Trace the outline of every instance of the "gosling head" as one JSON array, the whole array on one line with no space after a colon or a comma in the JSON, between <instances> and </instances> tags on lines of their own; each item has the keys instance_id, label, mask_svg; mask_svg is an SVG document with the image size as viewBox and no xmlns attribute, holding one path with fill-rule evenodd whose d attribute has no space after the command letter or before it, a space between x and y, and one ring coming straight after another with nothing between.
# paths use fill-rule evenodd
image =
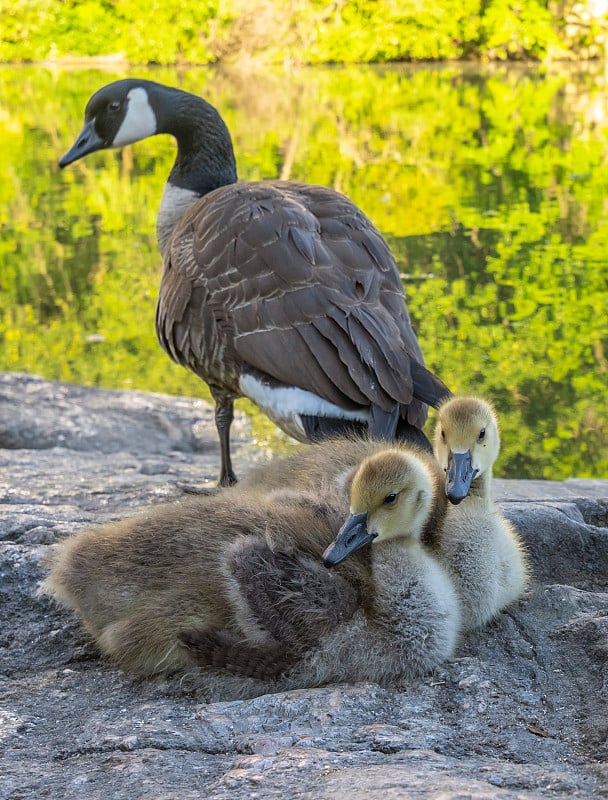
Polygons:
<instances>
[{"instance_id":1,"label":"gosling head","mask_svg":"<svg viewBox=\"0 0 608 800\"><path fill-rule=\"evenodd\" d=\"M473 397L453 397L439 408L434 439L434 449L436 458L446 474L445 492L451 503L458 504L468 495L472 481L484 474L491 474L492 467L499 453L500 442L497 418L492 406L487 401Z\"/></svg>"},{"instance_id":2,"label":"gosling head","mask_svg":"<svg viewBox=\"0 0 608 800\"><path fill-rule=\"evenodd\" d=\"M334 541L323 554L324 565L331 568L343 561L347 556L370 543L378 543L401 538L412 541L419 541L425 524L430 515L434 489L433 480L426 467L413 453L389 448L366 458L355 471L350 484L350 514Z\"/></svg>"}]
</instances>

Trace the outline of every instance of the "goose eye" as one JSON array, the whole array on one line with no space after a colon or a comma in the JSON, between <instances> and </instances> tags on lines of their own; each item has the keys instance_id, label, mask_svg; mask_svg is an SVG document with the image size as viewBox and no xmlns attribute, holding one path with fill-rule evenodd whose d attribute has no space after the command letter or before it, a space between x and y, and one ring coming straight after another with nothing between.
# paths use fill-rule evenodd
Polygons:
<instances>
[{"instance_id":1,"label":"goose eye","mask_svg":"<svg viewBox=\"0 0 608 800\"><path fill-rule=\"evenodd\" d=\"M120 109L121 105L120 101L113 101L108 104L108 109L113 112L117 111Z\"/></svg>"},{"instance_id":2,"label":"goose eye","mask_svg":"<svg viewBox=\"0 0 608 800\"><path fill-rule=\"evenodd\" d=\"M393 505L395 504L398 498L398 493L392 492L385 497L383 501L383 504L388 506Z\"/></svg>"},{"instance_id":3,"label":"goose eye","mask_svg":"<svg viewBox=\"0 0 608 800\"><path fill-rule=\"evenodd\" d=\"M485 427L484 429L483 427L480 431L478 438L478 441L483 441L485 437L486 431Z\"/></svg>"}]
</instances>

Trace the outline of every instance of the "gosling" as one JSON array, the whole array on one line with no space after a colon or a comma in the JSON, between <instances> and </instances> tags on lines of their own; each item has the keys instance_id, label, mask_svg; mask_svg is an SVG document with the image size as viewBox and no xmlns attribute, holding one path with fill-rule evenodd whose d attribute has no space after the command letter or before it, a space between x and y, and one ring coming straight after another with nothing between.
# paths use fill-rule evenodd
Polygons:
<instances>
[{"instance_id":1,"label":"gosling","mask_svg":"<svg viewBox=\"0 0 608 800\"><path fill-rule=\"evenodd\" d=\"M352 537L352 517L328 550L327 546L339 531L343 513L314 495L282 489L263 496L239 488L151 509L137 517L86 530L56 546L50 573L41 590L79 613L100 651L126 670L140 677L190 673L201 669L214 674L213 687L224 697L242 697L290 688L315 686L334 681L376 680L383 683L425 673L453 653L460 617L455 592L448 574L425 552L420 541L442 486L415 454L393 447L364 461L352 481L352 512L358 523L367 512L367 535Z\"/></svg>"},{"instance_id":2,"label":"gosling","mask_svg":"<svg viewBox=\"0 0 608 800\"><path fill-rule=\"evenodd\" d=\"M491 497L492 468L501 448L497 417L490 403L477 397L455 397L443 404L438 412L434 438L435 455L445 474L445 492L452 505L448 509L440 536L436 538L434 552L454 581L461 605L463 631L472 630L485 624L522 595L529 578L529 566L523 545L516 530L503 516Z\"/></svg>"},{"instance_id":3,"label":"gosling","mask_svg":"<svg viewBox=\"0 0 608 800\"><path fill-rule=\"evenodd\" d=\"M329 629L357 608L365 588L359 583L362 567L353 559L336 575L322 566L321 555L340 527L344 515L311 495L286 491L271 492L264 498L238 489L188 498L176 503L156 506L133 518L86 529L56 545L51 558L51 569L40 590L56 599L59 604L78 613L100 652L125 670L139 677L185 673L200 666L188 643L196 633L210 628L221 628L254 643L271 643L271 637L256 618L256 603L246 604L242 599L238 580L261 575L273 564L269 577L279 583L267 590L275 603L297 583L305 608L299 607L301 622L300 640L306 648L315 643L315 632ZM291 586L284 580L286 572L292 576Z\"/></svg>"},{"instance_id":4,"label":"gosling","mask_svg":"<svg viewBox=\"0 0 608 800\"><path fill-rule=\"evenodd\" d=\"M361 552L370 554L366 560L356 560L358 576L356 587L366 587L356 611L319 636L317 645L304 652L287 672L279 676L277 685L282 689L348 681L373 681L386 686L427 673L453 654L460 630L460 613L457 595L448 573L429 553L422 543L423 531L443 490L434 473L413 453L398 447L386 447L366 458L356 470L349 485L350 515L323 556L324 564L332 569L348 563ZM189 639L190 646L197 652L202 666L220 668L246 675L259 675L260 663L271 664L271 657L265 658L265 645L252 647L223 630L209 630ZM272 634L274 642L286 641L286 625L296 631L302 628L299 620L306 608L293 602L289 614L275 612L273 582L250 584L243 580L240 587L245 603L257 604L262 625Z\"/></svg>"}]
</instances>

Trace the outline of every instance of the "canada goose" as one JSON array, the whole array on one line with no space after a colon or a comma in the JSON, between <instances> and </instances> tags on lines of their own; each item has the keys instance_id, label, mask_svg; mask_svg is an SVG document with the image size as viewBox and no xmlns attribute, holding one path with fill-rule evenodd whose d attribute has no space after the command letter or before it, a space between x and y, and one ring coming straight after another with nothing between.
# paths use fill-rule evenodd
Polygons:
<instances>
[{"instance_id":1,"label":"canada goose","mask_svg":"<svg viewBox=\"0 0 608 800\"><path fill-rule=\"evenodd\" d=\"M278 650L277 643L284 642L295 661L277 683L283 688L318 685L331 682L369 680L385 685L427 673L452 654L458 638L460 614L458 600L450 577L423 545L421 539L434 502L443 494L434 474L414 453L398 448L386 448L365 459L355 472L350 485L350 515L324 554L324 563L332 568L347 563L362 550L369 555L365 561L357 560L357 591L363 591L360 605L354 613L352 604L347 604L338 622L317 631L318 642L303 653L289 633L302 631L302 613L306 604L290 596L289 608L277 607L274 580L240 580L240 591L246 606L255 604L259 621L273 636L273 642L245 642L233 633L223 630L203 630L188 636L188 644L198 656L202 666L211 666L250 676L277 677L272 655ZM289 659L280 662L282 669L289 665Z\"/></svg>"},{"instance_id":2,"label":"canada goose","mask_svg":"<svg viewBox=\"0 0 608 800\"><path fill-rule=\"evenodd\" d=\"M421 430L427 417L427 404L435 406L450 393L443 383L424 367L423 357L411 324L398 271L389 247L367 217L348 199L329 188L285 181L238 183L230 133L214 107L193 94L146 80L129 79L112 82L95 93L86 105L84 126L71 149L59 160L61 168L94 151L127 145L163 132L176 138L179 151L165 187L157 219L157 236L163 264L155 328L161 345L174 361L192 370L208 384L216 406L215 416L221 451L220 485L236 482L230 456L230 431L235 397L247 396L282 429L302 442L315 441L355 427L383 439L405 438L432 449Z\"/></svg>"},{"instance_id":3,"label":"canada goose","mask_svg":"<svg viewBox=\"0 0 608 800\"><path fill-rule=\"evenodd\" d=\"M461 602L463 630L474 629L484 624L521 595L528 581L529 569L523 545L516 530L503 516L491 497L492 468L500 449L498 422L493 408L487 401L474 397L455 397L443 404L438 411L434 441L436 457L445 473L446 494L454 505L448 508L441 534L434 552L452 576Z\"/></svg>"}]
</instances>

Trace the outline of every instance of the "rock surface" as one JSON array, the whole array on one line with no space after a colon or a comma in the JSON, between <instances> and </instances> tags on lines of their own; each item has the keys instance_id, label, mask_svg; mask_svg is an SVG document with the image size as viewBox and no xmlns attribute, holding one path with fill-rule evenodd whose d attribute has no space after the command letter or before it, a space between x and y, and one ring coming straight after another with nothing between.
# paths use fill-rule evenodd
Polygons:
<instances>
[{"instance_id":1,"label":"rock surface","mask_svg":"<svg viewBox=\"0 0 608 800\"><path fill-rule=\"evenodd\" d=\"M213 486L218 475L219 455L211 408L200 401L139 393L106 391L46 382L30 375L0 374L0 798L132 799L165 800L266 798L433 799L599 798L608 796L608 481L496 481L496 497L526 539L536 578L526 597L484 630L466 638L453 659L423 680L388 691L373 685L348 685L262 696L252 700L206 704L183 681L138 683L100 660L83 635L76 619L37 594L47 545L89 523L125 516L143 505L179 497L188 486ZM239 473L260 456L241 417L235 426L235 466Z\"/></svg>"}]
</instances>

